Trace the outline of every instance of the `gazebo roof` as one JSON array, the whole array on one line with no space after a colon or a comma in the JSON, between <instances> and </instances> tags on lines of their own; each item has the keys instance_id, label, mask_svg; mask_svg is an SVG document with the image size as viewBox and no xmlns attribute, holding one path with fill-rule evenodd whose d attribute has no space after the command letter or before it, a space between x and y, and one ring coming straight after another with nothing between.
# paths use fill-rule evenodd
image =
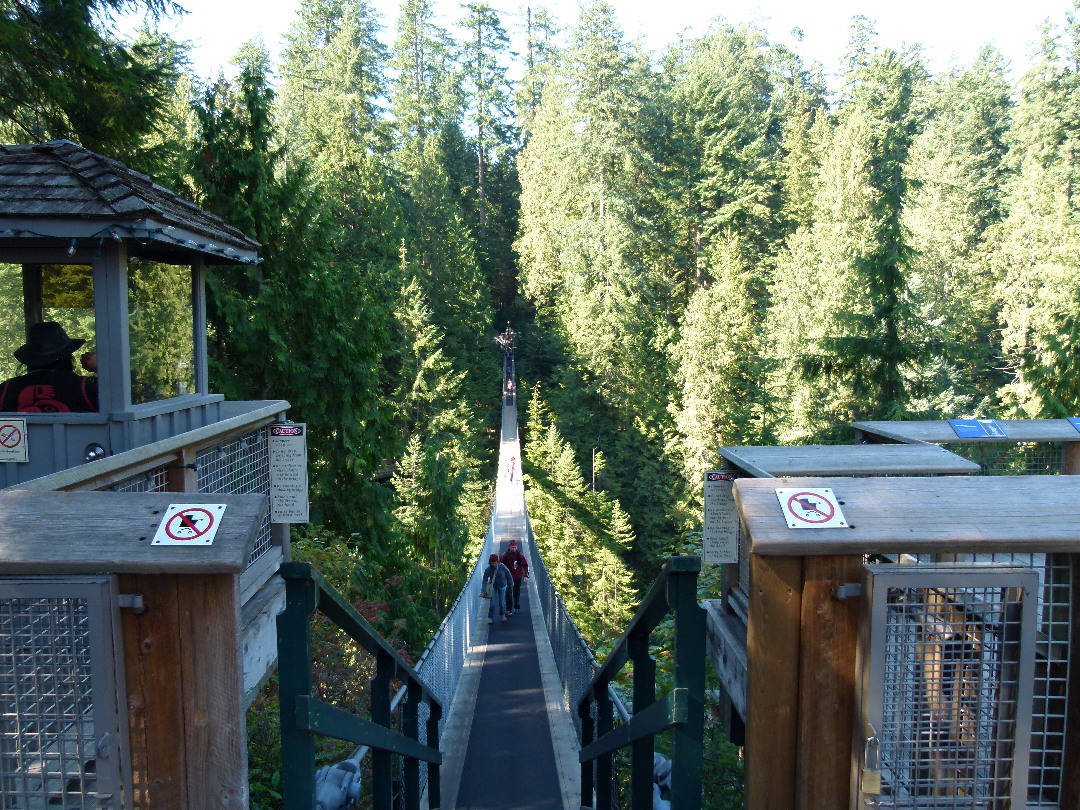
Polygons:
<instances>
[{"instance_id":1,"label":"gazebo roof","mask_svg":"<svg viewBox=\"0 0 1080 810\"><path fill-rule=\"evenodd\" d=\"M111 237L128 240L131 255L179 263L193 252L205 253L209 264L258 262L259 244L220 219L117 161L62 139L34 145L0 146L0 257L4 247L52 244L63 241L72 246Z\"/></svg>"}]
</instances>

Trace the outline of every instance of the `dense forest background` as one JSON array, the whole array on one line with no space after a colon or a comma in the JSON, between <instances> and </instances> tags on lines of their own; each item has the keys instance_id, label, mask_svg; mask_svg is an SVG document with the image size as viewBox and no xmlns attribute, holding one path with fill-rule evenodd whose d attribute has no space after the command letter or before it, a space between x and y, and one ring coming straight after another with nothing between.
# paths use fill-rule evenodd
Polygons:
<instances>
[{"instance_id":1,"label":"dense forest background","mask_svg":"<svg viewBox=\"0 0 1080 810\"><path fill-rule=\"evenodd\" d=\"M260 266L211 272L213 386L233 398L284 397L294 419L310 424L314 520L304 543L351 554L349 575L387 631L416 653L452 599L486 523L495 471L500 361L493 337L509 321L517 331L529 510L559 586L595 647L611 640L662 557L689 544L700 530L702 478L723 445L845 441L847 423L862 419L1065 416L1080 413L1080 24L1074 13L1033 32L1033 62L1014 85L1002 55L987 46L975 61L932 76L917 49L899 53L879 45L871 20L856 17L834 90L817 67L755 28L717 20L707 34L650 54L624 36L612 3L588 2L577 20L557 21L538 7L505 21L483 0L463 5L457 27L441 27L428 0L405 0L391 38L367 0L303 0L279 64L255 41L235 55L236 77L201 78L188 71L184 46L148 25L133 41L121 41L109 21L120 11L143 7L158 18L178 11L168 0L0 0L0 141L24 143L66 137L127 162L225 218L263 244ZM511 53L507 24L524 46Z\"/></svg>"}]
</instances>

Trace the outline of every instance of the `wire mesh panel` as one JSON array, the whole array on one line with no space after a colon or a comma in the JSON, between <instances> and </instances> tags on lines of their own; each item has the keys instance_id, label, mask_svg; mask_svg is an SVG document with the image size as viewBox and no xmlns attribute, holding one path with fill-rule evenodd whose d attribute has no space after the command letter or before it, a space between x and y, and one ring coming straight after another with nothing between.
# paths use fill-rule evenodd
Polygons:
<instances>
[{"instance_id":1,"label":"wire mesh panel","mask_svg":"<svg viewBox=\"0 0 1080 810\"><path fill-rule=\"evenodd\" d=\"M1031 553L993 553L989 554L950 554L951 561L984 564L1005 564L1028 567L1038 576L1035 665L1027 808L1058 808L1062 774L1068 689L1069 648L1071 641L1071 620L1072 568L1066 555ZM937 562L935 555L917 555L919 563Z\"/></svg>"},{"instance_id":2,"label":"wire mesh panel","mask_svg":"<svg viewBox=\"0 0 1080 810\"><path fill-rule=\"evenodd\" d=\"M980 464L980 475L1031 475L1060 474L1063 465L1064 451L1062 442L1016 442L983 441L979 442L948 442L948 450Z\"/></svg>"},{"instance_id":3,"label":"wire mesh panel","mask_svg":"<svg viewBox=\"0 0 1080 810\"><path fill-rule=\"evenodd\" d=\"M125 759L126 722L117 711L116 648L113 617L116 610L110 578L81 578L61 580L0 580L0 807L27 810L51 808L122 808L121 787L125 782L120 770Z\"/></svg>"},{"instance_id":4,"label":"wire mesh panel","mask_svg":"<svg viewBox=\"0 0 1080 810\"><path fill-rule=\"evenodd\" d=\"M1013 763L1026 763L1031 727L1031 681L1034 669L1037 576L1030 568L944 565L868 566L867 608L860 651L861 703L865 732L859 806L869 799L884 808L993 808L1025 805L1028 770Z\"/></svg>"},{"instance_id":5,"label":"wire mesh panel","mask_svg":"<svg viewBox=\"0 0 1080 810\"><path fill-rule=\"evenodd\" d=\"M109 487L109 491L128 493L145 493L164 492L168 491L167 468L159 467L117 483Z\"/></svg>"},{"instance_id":6,"label":"wire mesh panel","mask_svg":"<svg viewBox=\"0 0 1080 810\"><path fill-rule=\"evenodd\" d=\"M210 494L270 494L270 469L268 431L259 430L228 443L198 452L196 459L198 492ZM264 519L250 557L249 564L273 547L269 514Z\"/></svg>"}]
</instances>

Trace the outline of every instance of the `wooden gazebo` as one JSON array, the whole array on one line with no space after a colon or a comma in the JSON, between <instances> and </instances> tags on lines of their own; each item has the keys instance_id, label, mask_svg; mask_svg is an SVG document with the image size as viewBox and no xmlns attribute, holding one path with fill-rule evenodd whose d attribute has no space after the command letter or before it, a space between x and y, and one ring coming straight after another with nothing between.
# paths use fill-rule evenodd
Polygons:
<instances>
[{"instance_id":1,"label":"wooden gazebo","mask_svg":"<svg viewBox=\"0 0 1080 810\"><path fill-rule=\"evenodd\" d=\"M100 413L9 415L25 419L29 461L0 464L0 486L14 484L171 437L216 422L236 412L208 388L204 269L206 264L257 264L259 245L239 231L123 164L64 140L32 145L0 146L0 263L22 265L22 322L26 325L58 318L56 296L49 283L59 267L67 279L83 279L85 305L94 322L91 344L96 347ZM182 268L180 282L190 285L189 308L174 306L173 319L183 325L154 335L156 343L190 346L190 358L183 361L185 381L172 389L133 396L133 367L129 261L144 260ZM21 303L9 299L8 306L17 309ZM22 335L10 335L9 344Z\"/></svg>"}]
</instances>

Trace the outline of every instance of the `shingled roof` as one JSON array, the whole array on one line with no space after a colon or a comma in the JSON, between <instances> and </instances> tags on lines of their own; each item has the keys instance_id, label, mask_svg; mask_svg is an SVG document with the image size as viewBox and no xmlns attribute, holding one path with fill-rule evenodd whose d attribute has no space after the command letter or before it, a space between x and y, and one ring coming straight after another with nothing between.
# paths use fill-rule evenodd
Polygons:
<instances>
[{"instance_id":1,"label":"shingled roof","mask_svg":"<svg viewBox=\"0 0 1080 810\"><path fill-rule=\"evenodd\" d=\"M0 146L0 248L26 240L82 240L111 236L130 239L132 254L169 260L194 251L205 253L210 264L258 261L259 244L218 218L117 161L62 139L34 145Z\"/></svg>"}]
</instances>

